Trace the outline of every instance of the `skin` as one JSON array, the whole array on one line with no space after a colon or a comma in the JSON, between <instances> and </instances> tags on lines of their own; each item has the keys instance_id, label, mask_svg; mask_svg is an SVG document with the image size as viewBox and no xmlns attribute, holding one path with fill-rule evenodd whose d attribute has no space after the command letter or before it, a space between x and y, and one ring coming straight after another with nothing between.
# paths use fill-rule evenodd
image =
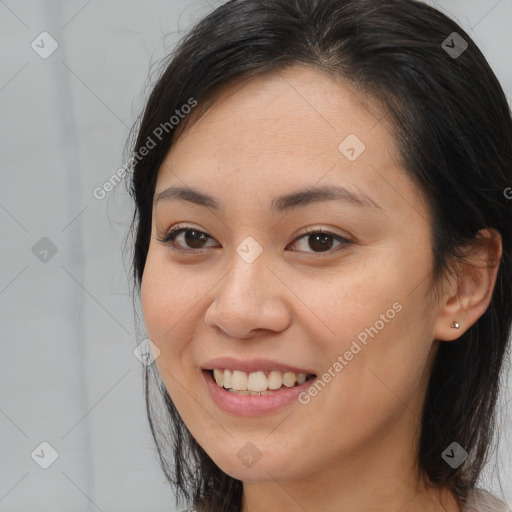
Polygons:
<instances>
[{"instance_id":1,"label":"skin","mask_svg":"<svg viewBox=\"0 0 512 512\"><path fill-rule=\"evenodd\" d=\"M459 511L459 505L451 493L425 489L415 468L420 418L431 362L440 341L455 340L479 318L489 304L498 267L461 273L461 279L445 278L440 295L434 295L430 271L432 267L431 228L426 201L398 163L398 149L388 125L365 106L346 84L304 66L293 66L278 72L225 85L214 103L196 123L184 130L160 167L155 195L171 186L189 186L214 196L224 208L218 211L181 200L160 201L154 205L151 240L142 282L142 306L149 337L161 352L155 363L179 412L194 437L223 471L244 482L244 512L274 509L285 511ZM275 413L247 418L225 413L216 406L202 380L200 368L208 359L225 355L243 359L264 357L311 369L321 376L366 328L372 326L397 302L403 307L306 406L296 402ZM341 185L357 193L364 193L380 205L380 209L353 205L339 200L313 204L283 213L272 213L269 209L271 198L304 188L330 184ZM175 244L192 252L174 253L159 240L170 228L184 222L210 236L201 244L188 246L182 233ZM331 237L332 248L322 252L304 232L309 227L339 235L352 241L339 250L340 243ZM367 148L355 161L349 161L337 147L350 134L356 134ZM263 252L250 265L237 254L236 247L249 235L259 243ZM236 453L249 441L261 452L261 459L250 468L241 463ZM480 261L501 255L499 241L485 244L470 257ZM460 329L449 328L454 319L462 325Z\"/></svg>"}]
</instances>

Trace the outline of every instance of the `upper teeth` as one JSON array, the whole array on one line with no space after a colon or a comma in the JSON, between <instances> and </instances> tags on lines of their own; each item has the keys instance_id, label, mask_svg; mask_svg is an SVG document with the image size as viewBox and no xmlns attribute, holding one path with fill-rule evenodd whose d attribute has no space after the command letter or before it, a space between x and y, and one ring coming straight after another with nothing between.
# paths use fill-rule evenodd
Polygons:
<instances>
[{"instance_id":1,"label":"upper teeth","mask_svg":"<svg viewBox=\"0 0 512 512\"><path fill-rule=\"evenodd\" d=\"M235 370L232 373L230 370L214 369L213 372L216 383L221 387L230 388L241 391L246 390L256 392L263 391L269 389L279 389L283 384L287 387L293 387L296 383L301 384L305 381L307 376L305 373L283 372L275 370L269 371L268 379L263 371L259 371L248 373L243 371Z\"/></svg>"}]
</instances>

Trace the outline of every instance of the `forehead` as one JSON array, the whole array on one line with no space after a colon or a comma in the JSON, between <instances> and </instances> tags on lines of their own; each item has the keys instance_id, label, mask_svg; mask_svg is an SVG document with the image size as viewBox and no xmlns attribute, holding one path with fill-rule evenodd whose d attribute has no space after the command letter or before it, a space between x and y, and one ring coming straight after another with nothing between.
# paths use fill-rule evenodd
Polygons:
<instances>
[{"instance_id":1,"label":"forehead","mask_svg":"<svg viewBox=\"0 0 512 512\"><path fill-rule=\"evenodd\" d=\"M157 191L167 186L185 184L215 191L220 197L229 191L229 201L236 200L232 195L235 188L242 202L262 196L267 188L284 193L302 187L338 183L380 198L377 202L393 208L397 206L397 190L412 201L417 201L418 192L398 164L398 147L383 117L374 107L370 110L347 84L304 66L294 66L281 71L233 81L221 89L210 106L195 123L188 125L172 147L162 165L158 176ZM199 105L193 115L199 111Z\"/></svg>"},{"instance_id":2,"label":"forehead","mask_svg":"<svg viewBox=\"0 0 512 512\"><path fill-rule=\"evenodd\" d=\"M317 153L337 151L338 145L348 134L353 133L366 142L372 141L375 151L384 137L389 145L395 144L386 129L373 130L382 120L382 115L374 107L372 112L351 89L348 84L340 79L335 80L309 67L296 65L277 72L263 74L249 78L239 78L223 86L213 99L213 103L201 116L198 122L187 128L179 140L192 137L194 143L200 139L205 142L214 138L219 151L227 145L231 153L239 148L245 152L257 153L263 146L268 151L274 149L280 152L283 147L300 148ZM192 120L201 110L201 104L191 113Z\"/></svg>"}]
</instances>

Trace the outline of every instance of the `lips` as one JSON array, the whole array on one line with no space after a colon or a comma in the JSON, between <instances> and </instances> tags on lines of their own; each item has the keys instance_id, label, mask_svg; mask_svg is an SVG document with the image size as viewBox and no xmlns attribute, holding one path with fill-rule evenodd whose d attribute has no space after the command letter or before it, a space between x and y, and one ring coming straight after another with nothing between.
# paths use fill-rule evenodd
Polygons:
<instances>
[{"instance_id":1,"label":"lips","mask_svg":"<svg viewBox=\"0 0 512 512\"><path fill-rule=\"evenodd\" d=\"M269 390L259 393L257 397L250 394L237 394L218 385L215 381L211 371L205 369L201 371L202 378L212 400L220 409L226 413L237 416L247 416L262 415L276 413L282 409L300 403L298 399L299 395L307 390L308 387L314 383L316 379L307 380L301 384L289 388L284 386L276 390Z\"/></svg>"},{"instance_id":2,"label":"lips","mask_svg":"<svg viewBox=\"0 0 512 512\"><path fill-rule=\"evenodd\" d=\"M270 359L261 358L241 360L226 356L212 359L205 362L201 366L203 380L214 403L226 413L233 414L237 416L249 416L273 413L298 401L298 395L306 390L316 379L317 373L313 369ZM247 381L248 387L262 389L268 385L270 389L266 389L262 391L236 390L231 388L230 384L241 389L245 387L245 383L239 382L242 372L252 379L250 375L258 374L258 383ZM214 376L214 369L219 380L221 374L226 375L230 378L235 375L233 382L229 382L227 389L217 382ZM283 374L283 382L276 383L276 374ZM293 373L294 385L290 382ZM265 384L267 376L270 380ZM296 382L295 377L299 377Z\"/></svg>"}]
</instances>

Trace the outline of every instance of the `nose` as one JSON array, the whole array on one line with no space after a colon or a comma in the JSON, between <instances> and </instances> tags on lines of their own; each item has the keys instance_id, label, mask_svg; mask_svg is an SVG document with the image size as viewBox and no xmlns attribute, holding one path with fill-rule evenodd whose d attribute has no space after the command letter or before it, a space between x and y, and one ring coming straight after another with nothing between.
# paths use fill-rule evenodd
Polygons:
<instances>
[{"instance_id":1,"label":"nose","mask_svg":"<svg viewBox=\"0 0 512 512\"><path fill-rule=\"evenodd\" d=\"M290 325L291 317L290 310L287 304L287 299L292 293L268 266L268 262L263 253L255 261L248 263L235 252L232 267L218 285L215 298L206 311L204 319L206 325L212 329L221 331L231 337L244 339L254 337L259 331L268 331L279 332L283 331Z\"/></svg>"}]
</instances>

